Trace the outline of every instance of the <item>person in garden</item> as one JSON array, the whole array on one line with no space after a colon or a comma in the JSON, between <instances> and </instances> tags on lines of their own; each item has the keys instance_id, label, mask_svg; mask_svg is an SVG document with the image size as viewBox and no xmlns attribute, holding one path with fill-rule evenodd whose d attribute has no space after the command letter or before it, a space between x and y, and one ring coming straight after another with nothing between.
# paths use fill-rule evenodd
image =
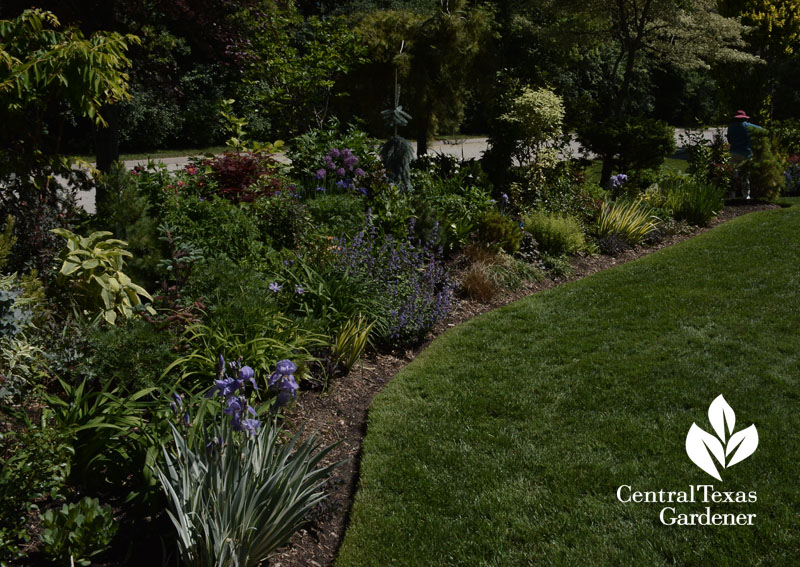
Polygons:
<instances>
[{"instance_id":1,"label":"person in garden","mask_svg":"<svg viewBox=\"0 0 800 567\"><path fill-rule=\"evenodd\" d=\"M744 198L750 199L750 188L749 177L744 169L744 172L742 168L742 164L753 156L751 134L749 129L755 129L762 130L763 128L747 121L751 118L743 110L739 110L733 117L732 121L729 125L727 131L727 139L730 145L730 150L732 157L732 162L739 174L739 181L741 193Z\"/></svg>"}]
</instances>

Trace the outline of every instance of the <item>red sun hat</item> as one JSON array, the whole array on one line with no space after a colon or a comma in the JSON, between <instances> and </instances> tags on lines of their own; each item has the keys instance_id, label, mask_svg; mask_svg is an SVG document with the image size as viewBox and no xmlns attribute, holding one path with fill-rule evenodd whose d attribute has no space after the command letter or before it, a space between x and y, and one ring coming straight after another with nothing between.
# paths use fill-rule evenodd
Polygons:
<instances>
[{"instance_id":1,"label":"red sun hat","mask_svg":"<svg viewBox=\"0 0 800 567\"><path fill-rule=\"evenodd\" d=\"M736 114L732 117L735 119L749 119L750 117L746 114L744 110L738 110Z\"/></svg>"}]
</instances>

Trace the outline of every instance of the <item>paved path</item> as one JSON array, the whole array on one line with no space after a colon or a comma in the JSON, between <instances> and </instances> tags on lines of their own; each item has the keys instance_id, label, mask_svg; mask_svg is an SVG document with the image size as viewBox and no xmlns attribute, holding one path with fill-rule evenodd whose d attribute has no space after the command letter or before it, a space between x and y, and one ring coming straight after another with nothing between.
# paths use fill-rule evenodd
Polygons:
<instances>
[{"instance_id":1,"label":"paved path","mask_svg":"<svg viewBox=\"0 0 800 567\"><path fill-rule=\"evenodd\" d=\"M429 145L430 151L452 155L464 159L480 159L483 153L488 148L487 137L466 137L452 140L436 140ZM189 162L190 156L163 158L156 160L166 165L169 171L175 171L184 168ZM78 202L86 211L91 213L95 212L94 199L94 190L79 194ZM566 155L579 156L581 149L580 144L573 138ZM675 129L676 143L680 149L685 139L686 129ZM131 169L137 165L147 166L148 159L124 161L125 167ZM705 139L711 140L717 129L706 129L703 133ZM276 159L285 163L290 161L282 154L277 154ZM412 142L412 146L416 152L416 142ZM679 149L678 157L684 156Z\"/></svg>"}]
</instances>

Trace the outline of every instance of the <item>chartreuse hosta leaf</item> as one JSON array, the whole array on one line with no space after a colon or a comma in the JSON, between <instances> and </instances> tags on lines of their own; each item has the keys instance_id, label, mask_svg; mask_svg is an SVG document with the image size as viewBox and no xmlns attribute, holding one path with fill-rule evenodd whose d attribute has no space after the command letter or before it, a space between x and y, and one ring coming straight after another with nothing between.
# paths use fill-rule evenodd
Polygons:
<instances>
[{"instance_id":1,"label":"chartreuse hosta leaf","mask_svg":"<svg viewBox=\"0 0 800 567\"><path fill-rule=\"evenodd\" d=\"M51 231L67 240L67 246L61 253L62 265L59 272L61 282L69 281L76 292L72 298L84 309L113 325L119 316L126 318L132 317L136 312L134 308L143 305L143 299L152 301L150 294L143 288L132 281L123 271L125 265L124 258L133 255L123 248L128 245L123 241L109 237L112 233L105 231L95 232L85 238L62 228ZM155 313L151 306L146 305L145 310L153 314Z\"/></svg>"}]
</instances>

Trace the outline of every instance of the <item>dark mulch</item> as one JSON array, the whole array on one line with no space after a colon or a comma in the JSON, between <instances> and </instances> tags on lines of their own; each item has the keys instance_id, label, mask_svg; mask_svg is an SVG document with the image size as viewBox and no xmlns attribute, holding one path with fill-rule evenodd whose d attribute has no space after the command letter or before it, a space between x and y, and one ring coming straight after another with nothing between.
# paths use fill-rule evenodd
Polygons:
<instances>
[{"instance_id":1,"label":"dark mulch","mask_svg":"<svg viewBox=\"0 0 800 567\"><path fill-rule=\"evenodd\" d=\"M416 349L388 354L370 354L347 375L334 380L325 392L304 392L287 418L287 428L294 429L305 423L305 431L316 431L320 442L324 444L339 443L330 456L331 461L346 460L344 464L337 469L329 483L327 499L307 526L296 534L289 543L270 559L269 567L328 567L332 565L348 523L350 508L357 487L362 443L365 434L368 411L373 398L393 376L409 362L435 338L449 328L478 315L527 296L638 258L705 232L717 225L747 213L778 207L777 205L744 202L726 206L709 227L695 228L686 233L669 236L652 246L630 249L613 257L599 255L573 258L571 275L555 279L547 278L540 282L531 282L521 290L499 294L491 302L483 303L459 297L449 317L429 334L424 343Z\"/></svg>"}]
</instances>

